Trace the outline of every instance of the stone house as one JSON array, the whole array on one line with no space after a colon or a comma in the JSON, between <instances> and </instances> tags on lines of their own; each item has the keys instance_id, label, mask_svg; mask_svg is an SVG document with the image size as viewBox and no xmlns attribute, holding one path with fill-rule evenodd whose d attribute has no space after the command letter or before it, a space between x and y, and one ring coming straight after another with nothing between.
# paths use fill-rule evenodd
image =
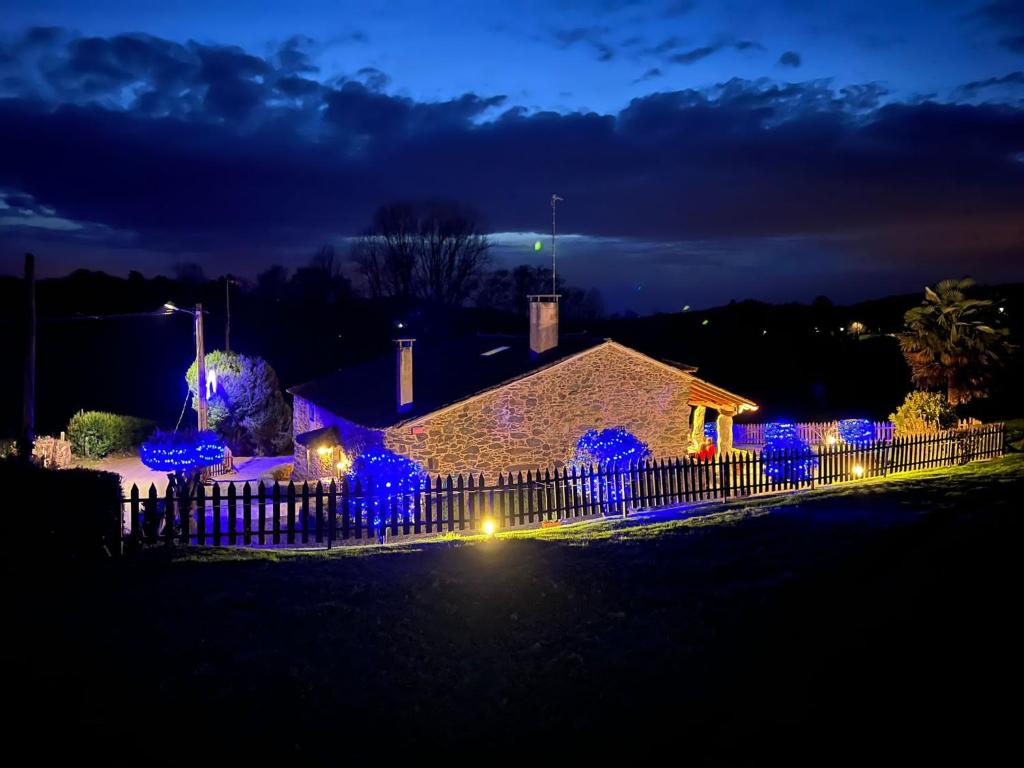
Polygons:
<instances>
[{"instance_id":1,"label":"stone house","mask_svg":"<svg viewBox=\"0 0 1024 768\"><path fill-rule=\"evenodd\" d=\"M293 396L294 478L315 479L336 476L363 449L382 446L413 459L430 473L481 473L491 478L502 472L559 466L569 459L580 436L588 430L622 426L649 445L655 458L684 456L703 434L705 408L718 410L719 432L728 442L734 414L758 408L752 401L696 378L694 368L655 359L608 339L571 335L559 339L557 296L530 296L530 337L480 335L439 345L415 345L413 339L396 339L396 353L288 389Z\"/></svg>"}]
</instances>

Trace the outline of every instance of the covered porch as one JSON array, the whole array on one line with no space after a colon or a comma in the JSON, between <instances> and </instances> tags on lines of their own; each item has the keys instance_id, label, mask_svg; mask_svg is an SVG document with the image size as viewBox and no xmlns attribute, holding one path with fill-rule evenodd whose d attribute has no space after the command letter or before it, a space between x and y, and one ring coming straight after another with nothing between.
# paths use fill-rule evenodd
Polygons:
<instances>
[{"instance_id":1,"label":"covered porch","mask_svg":"<svg viewBox=\"0 0 1024 768\"><path fill-rule=\"evenodd\" d=\"M690 453L699 453L705 445L705 425L708 421L708 410L714 411L717 438L716 445L718 454L727 453L735 449L733 441L733 421L735 417L745 413L758 411L758 405L751 400L699 379L693 378L689 403L691 407L691 426L689 446Z\"/></svg>"}]
</instances>

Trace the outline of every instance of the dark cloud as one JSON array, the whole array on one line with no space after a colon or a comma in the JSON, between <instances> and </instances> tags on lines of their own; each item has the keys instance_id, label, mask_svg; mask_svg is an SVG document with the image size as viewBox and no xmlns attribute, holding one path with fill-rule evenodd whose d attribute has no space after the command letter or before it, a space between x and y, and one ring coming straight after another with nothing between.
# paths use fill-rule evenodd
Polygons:
<instances>
[{"instance_id":1,"label":"dark cloud","mask_svg":"<svg viewBox=\"0 0 1024 768\"><path fill-rule=\"evenodd\" d=\"M684 65L691 65L723 50L732 49L737 51L762 50L763 46L756 42L747 40L731 42L721 42L696 48L680 53L669 56L667 61Z\"/></svg>"},{"instance_id":2,"label":"dark cloud","mask_svg":"<svg viewBox=\"0 0 1024 768\"><path fill-rule=\"evenodd\" d=\"M837 88L826 81L787 83L733 79L715 87L647 94L615 114L530 112L499 97L470 93L444 102L422 102L372 87L378 69L335 83L321 82L300 58L275 52L262 59L239 49L132 36L89 38L35 32L44 42L16 41L42 50L28 69L18 57L14 83L0 102L0 182L7 218L61 232L68 242L83 232L108 233L108 245L198 257L307 248L333 235L353 233L365 226L376 206L392 200L436 197L463 200L482 210L494 231L524 231L543 227L545 190L557 189L565 198L566 230L591 234L682 242L725 238L806 239L810 242L868 242L880 254L895 232L920 232L915 249L941 248L958 226L963 241L990 249L995 232L1019 233L1019 213L1024 205L1024 110L1011 105L898 102L878 83ZM8 223L0 222L0 238L8 238ZM1002 253L1013 246L1011 235L1005 235Z\"/></svg>"},{"instance_id":3,"label":"dark cloud","mask_svg":"<svg viewBox=\"0 0 1024 768\"><path fill-rule=\"evenodd\" d=\"M670 0L664 10L663 15L669 18L681 16L689 13L697 5L696 0Z\"/></svg>"},{"instance_id":4,"label":"dark cloud","mask_svg":"<svg viewBox=\"0 0 1024 768\"><path fill-rule=\"evenodd\" d=\"M1024 3L1019 0L996 0L983 4L970 15L974 18L979 19L988 25L997 33L1000 44L1008 49L1017 53L1024 53Z\"/></svg>"},{"instance_id":5,"label":"dark cloud","mask_svg":"<svg viewBox=\"0 0 1024 768\"><path fill-rule=\"evenodd\" d=\"M802 65L802 59L799 53L789 50L791 51L786 51L780 56L779 63L780 65L789 67L798 68Z\"/></svg>"},{"instance_id":6,"label":"dark cloud","mask_svg":"<svg viewBox=\"0 0 1024 768\"><path fill-rule=\"evenodd\" d=\"M357 71L357 75L371 90L384 91L391 82L391 78L384 72L374 67L363 67Z\"/></svg>"},{"instance_id":7,"label":"dark cloud","mask_svg":"<svg viewBox=\"0 0 1024 768\"><path fill-rule=\"evenodd\" d=\"M1004 76L988 78L983 80L972 81L964 84L957 89L958 94L967 97L977 95L979 91L995 88L1000 88L1024 86L1024 71L1014 71Z\"/></svg>"},{"instance_id":8,"label":"dark cloud","mask_svg":"<svg viewBox=\"0 0 1024 768\"><path fill-rule=\"evenodd\" d=\"M603 27L580 27L568 29L556 30L554 35L561 48L568 48L578 44L585 44L594 50L597 60L604 62L612 60L615 55L615 50L604 40L609 30Z\"/></svg>"},{"instance_id":9,"label":"dark cloud","mask_svg":"<svg viewBox=\"0 0 1024 768\"><path fill-rule=\"evenodd\" d=\"M656 66L645 71L640 77L633 81L634 84L649 81L660 77L663 75L663 71Z\"/></svg>"}]
</instances>

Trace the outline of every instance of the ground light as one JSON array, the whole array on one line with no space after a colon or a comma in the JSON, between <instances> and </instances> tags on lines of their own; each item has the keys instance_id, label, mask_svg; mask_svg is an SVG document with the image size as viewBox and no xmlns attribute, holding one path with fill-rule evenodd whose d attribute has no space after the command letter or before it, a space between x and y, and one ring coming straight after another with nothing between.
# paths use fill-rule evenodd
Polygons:
<instances>
[{"instance_id":1,"label":"ground light","mask_svg":"<svg viewBox=\"0 0 1024 768\"><path fill-rule=\"evenodd\" d=\"M495 525L494 521L490 519L487 519L483 521L482 529L485 536L490 537L494 536L495 530Z\"/></svg>"},{"instance_id":2,"label":"ground light","mask_svg":"<svg viewBox=\"0 0 1024 768\"><path fill-rule=\"evenodd\" d=\"M862 465L858 464L852 468L852 472L855 477L859 478L864 475L864 468Z\"/></svg>"}]
</instances>

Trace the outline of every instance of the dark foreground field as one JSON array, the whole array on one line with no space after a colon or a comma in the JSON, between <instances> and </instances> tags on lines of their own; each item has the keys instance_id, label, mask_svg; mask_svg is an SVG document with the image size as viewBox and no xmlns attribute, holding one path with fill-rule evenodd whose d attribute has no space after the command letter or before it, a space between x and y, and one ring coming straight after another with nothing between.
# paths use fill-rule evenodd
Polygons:
<instances>
[{"instance_id":1,"label":"dark foreground field","mask_svg":"<svg viewBox=\"0 0 1024 768\"><path fill-rule=\"evenodd\" d=\"M447 762L502 763L515 755L638 758L666 747L671 762L846 762L865 757L874 764L964 755L978 763L1016 746L1021 673L1020 587L1024 458L1014 457L947 473L733 510L709 517L645 527L596 526L583 532L512 540L432 545L372 555L228 558L212 555L168 561L160 552L108 573L51 578L17 572L6 577L13 596L8 653L9 750L26 744L38 760L57 752L144 764L222 757L235 761L345 764L357 757L386 760L414 750L420 758L443 752Z\"/></svg>"}]
</instances>

